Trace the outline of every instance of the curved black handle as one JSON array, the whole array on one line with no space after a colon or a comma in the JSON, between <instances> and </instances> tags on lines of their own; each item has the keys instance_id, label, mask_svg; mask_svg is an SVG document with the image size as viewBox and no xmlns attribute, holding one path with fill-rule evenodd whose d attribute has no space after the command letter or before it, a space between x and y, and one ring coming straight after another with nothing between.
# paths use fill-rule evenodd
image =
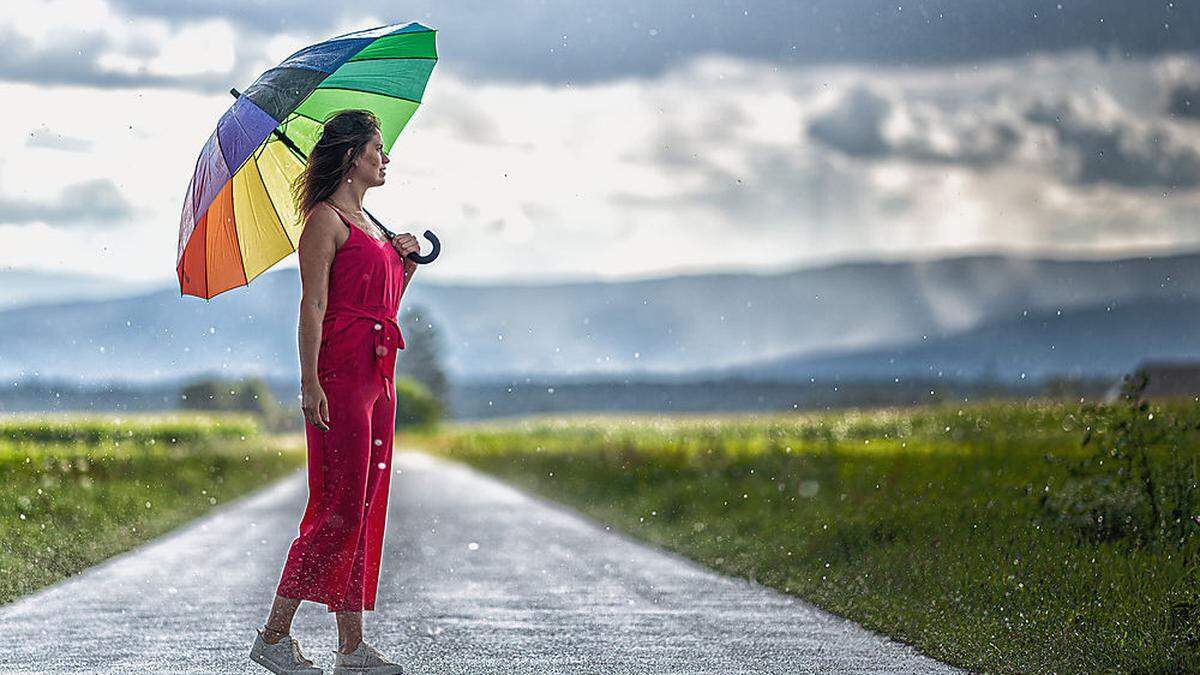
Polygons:
<instances>
[{"instance_id":1,"label":"curved black handle","mask_svg":"<svg viewBox=\"0 0 1200 675\"><path fill-rule=\"evenodd\" d=\"M415 262L421 264L427 264L435 260L440 253L440 241L436 235L431 231L427 229L423 234L432 244L432 250L427 254L421 254L418 252L410 252L406 257ZM397 235L381 223L375 216L365 209L362 210L370 217L373 222L381 228L390 241Z\"/></svg>"},{"instance_id":2,"label":"curved black handle","mask_svg":"<svg viewBox=\"0 0 1200 675\"><path fill-rule=\"evenodd\" d=\"M440 242L437 236L431 230L424 230L423 236L429 240L432 245L431 251L425 255L418 252L410 252L406 257L415 262L421 264L428 264L437 258L440 253Z\"/></svg>"}]
</instances>

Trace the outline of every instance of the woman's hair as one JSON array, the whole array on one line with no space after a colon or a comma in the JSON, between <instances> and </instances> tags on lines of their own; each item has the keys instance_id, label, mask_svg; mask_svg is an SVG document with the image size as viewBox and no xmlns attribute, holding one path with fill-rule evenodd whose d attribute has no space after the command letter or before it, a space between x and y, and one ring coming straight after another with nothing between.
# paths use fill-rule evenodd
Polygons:
<instances>
[{"instance_id":1,"label":"woman's hair","mask_svg":"<svg viewBox=\"0 0 1200 675\"><path fill-rule=\"evenodd\" d=\"M372 139L375 131L379 130L380 122L374 114L365 110L346 110L334 114L325 121L321 135L308 157L305 168L292 184L293 196L299 213L303 218L318 203L333 194L354 161ZM347 149L354 149L350 155L346 156Z\"/></svg>"}]
</instances>

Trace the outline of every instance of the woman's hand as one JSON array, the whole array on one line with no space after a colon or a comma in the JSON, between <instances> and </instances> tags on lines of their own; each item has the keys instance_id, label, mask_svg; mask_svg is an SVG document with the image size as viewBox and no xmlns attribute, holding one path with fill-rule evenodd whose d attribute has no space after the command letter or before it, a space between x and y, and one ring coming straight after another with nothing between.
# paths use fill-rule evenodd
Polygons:
<instances>
[{"instance_id":1,"label":"woman's hand","mask_svg":"<svg viewBox=\"0 0 1200 675\"><path fill-rule=\"evenodd\" d=\"M395 237L391 240L393 247L404 257L413 252L420 253L420 243L416 236L411 233L397 233Z\"/></svg>"},{"instance_id":2,"label":"woman's hand","mask_svg":"<svg viewBox=\"0 0 1200 675\"><path fill-rule=\"evenodd\" d=\"M301 389L302 407L306 420L310 423L324 431L329 431L329 407L327 398L320 384L315 381L302 382Z\"/></svg>"}]
</instances>

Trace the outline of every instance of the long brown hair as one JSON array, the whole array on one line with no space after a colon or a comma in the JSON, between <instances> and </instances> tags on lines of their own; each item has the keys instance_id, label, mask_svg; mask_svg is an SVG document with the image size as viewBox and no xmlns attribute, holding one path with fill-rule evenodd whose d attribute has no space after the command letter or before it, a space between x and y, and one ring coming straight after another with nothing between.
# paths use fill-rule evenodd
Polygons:
<instances>
[{"instance_id":1,"label":"long brown hair","mask_svg":"<svg viewBox=\"0 0 1200 675\"><path fill-rule=\"evenodd\" d=\"M305 168L292 184L293 196L301 217L306 216L316 204L332 195L347 172L380 127L380 122L374 114L366 110L344 110L333 115L324 122L321 136L309 155ZM347 149L354 149L350 155L346 156Z\"/></svg>"}]
</instances>

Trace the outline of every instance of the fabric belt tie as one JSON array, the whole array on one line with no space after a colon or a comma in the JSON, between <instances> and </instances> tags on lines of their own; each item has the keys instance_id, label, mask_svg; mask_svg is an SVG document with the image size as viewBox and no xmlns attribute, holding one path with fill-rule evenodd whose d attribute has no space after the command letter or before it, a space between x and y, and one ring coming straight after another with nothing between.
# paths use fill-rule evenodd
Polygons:
<instances>
[{"instance_id":1,"label":"fabric belt tie","mask_svg":"<svg viewBox=\"0 0 1200 675\"><path fill-rule=\"evenodd\" d=\"M386 383L386 395L390 401L394 396L394 360L388 361L389 354L394 355L396 350L403 349L405 345L399 325L394 317L384 312L373 312L367 309L351 306L337 308L336 314L360 319L373 320L374 345L373 350L378 371ZM387 344L394 341L394 346ZM392 336L394 328L394 340Z\"/></svg>"}]
</instances>

